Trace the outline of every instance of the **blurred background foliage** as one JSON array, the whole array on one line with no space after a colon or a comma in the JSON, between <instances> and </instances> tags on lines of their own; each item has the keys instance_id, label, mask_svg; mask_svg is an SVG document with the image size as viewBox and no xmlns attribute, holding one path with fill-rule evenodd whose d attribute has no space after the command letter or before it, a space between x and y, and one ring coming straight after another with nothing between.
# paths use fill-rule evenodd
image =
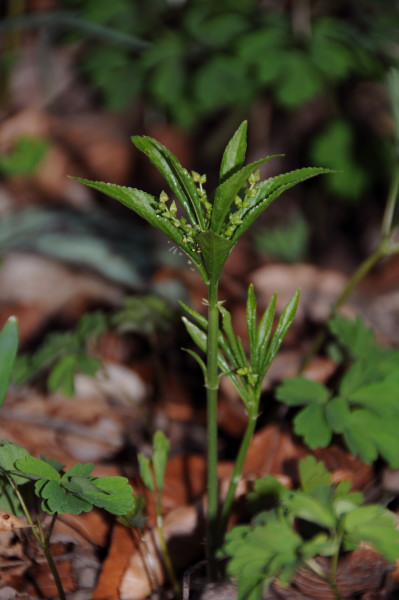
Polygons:
<instances>
[{"instance_id":1,"label":"blurred background foliage","mask_svg":"<svg viewBox=\"0 0 399 600\"><path fill-rule=\"evenodd\" d=\"M54 47L75 47L75 67L94 92L95 107L121 115L135 113L134 133L152 133L154 123L172 128L189 143L190 151L180 159L212 171L226 141L243 118L250 120L251 154L285 152L288 156L288 166L295 168L310 164L330 167L341 172L314 184L323 187L310 194L299 208L316 231L322 229L330 220L331 197L345 202L349 223L360 202L370 207L371 212L381 210L395 160L393 119L386 90L387 74L399 61L399 9L395 0L217 0L49 0L41 2L10 0L4 4L0 32L6 39L1 57L3 95L6 90L7 76L18 53L18 37L27 32L45 32L45 48L48 55ZM287 252L275 244L277 257L286 260L305 257L309 234L298 211L298 222L288 223L287 239L294 240ZM12 156L1 160L0 167L5 174L19 160L24 164L18 147ZM271 249L259 243L260 250L273 255ZM272 234L283 240L281 230Z\"/></svg>"}]
</instances>

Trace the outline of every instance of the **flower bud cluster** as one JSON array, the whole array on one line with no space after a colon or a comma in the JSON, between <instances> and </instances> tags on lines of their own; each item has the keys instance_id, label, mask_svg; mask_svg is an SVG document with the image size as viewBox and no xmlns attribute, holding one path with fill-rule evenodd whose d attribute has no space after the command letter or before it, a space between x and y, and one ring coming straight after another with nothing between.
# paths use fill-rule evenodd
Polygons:
<instances>
[{"instance_id":1,"label":"flower bud cluster","mask_svg":"<svg viewBox=\"0 0 399 600\"><path fill-rule=\"evenodd\" d=\"M225 226L225 228L222 232L223 237L229 238L233 235L237 227L242 224L242 220L246 210L250 205L250 200L257 195L257 183L260 179L260 172L259 170L251 174L248 180L249 186L246 190L242 199L239 195L235 195L234 203L237 209L230 212L228 221Z\"/></svg>"},{"instance_id":2,"label":"flower bud cluster","mask_svg":"<svg viewBox=\"0 0 399 600\"><path fill-rule=\"evenodd\" d=\"M258 374L254 373L250 367L241 367L235 372L241 377L245 376L250 386L254 387L256 385L258 378Z\"/></svg>"},{"instance_id":3,"label":"flower bud cluster","mask_svg":"<svg viewBox=\"0 0 399 600\"><path fill-rule=\"evenodd\" d=\"M204 209L205 220L208 225L211 217L212 209L212 204L208 200L206 191L203 187L207 180L206 174L202 175L194 171L191 171L192 178L197 187L200 201Z\"/></svg>"},{"instance_id":4,"label":"flower bud cluster","mask_svg":"<svg viewBox=\"0 0 399 600\"><path fill-rule=\"evenodd\" d=\"M162 191L159 198L159 210L161 215L165 218L171 221L174 226L178 229L180 229L183 235L183 242L191 245L195 244L193 236L194 228L190 223L187 223L187 219L184 217L177 218L177 206L174 200L168 205L169 198L167 194L163 191Z\"/></svg>"}]
</instances>

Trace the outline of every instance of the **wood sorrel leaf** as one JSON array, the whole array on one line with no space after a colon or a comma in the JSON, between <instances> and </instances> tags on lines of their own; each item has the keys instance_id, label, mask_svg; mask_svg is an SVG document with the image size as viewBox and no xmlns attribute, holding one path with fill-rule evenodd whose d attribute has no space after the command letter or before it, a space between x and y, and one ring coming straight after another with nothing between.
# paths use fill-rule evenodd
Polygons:
<instances>
[{"instance_id":1,"label":"wood sorrel leaf","mask_svg":"<svg viewBox=\"0 0 399 600\"><path fill-rule=\"evenodd\" d=\"M331 474L326 469L323 462L317 461L314 456L310 455L305 458L300 460L298 469L301 487L305 493L310 493L316 489L321 487L330 486L331 484Z\"/></svg>"},{"instance_id":2,"label":"wood sorrel leaf","mask_svg":"<svg viewBox=\"0 0 399 600\"><path fill-rule=\"evenodd\" d=\"M302 376L298 376L290 379L285 379L277 389L276 394L277 399L291 406L298 406L316 403L317 404L325 404L328 400L330 395L328 390L323 384L306 378Z\"/></svg>"},{"instance_id":3,"label":"wood sorrel leaf","mask_svg":"<svg viewBox=\"0 0 399 600\"><path fill-rule=\"evenodd\" d=\"M324 407L314 404L310 404L300 412L296 416L294 420L294 429L296 434L303 436L305 442L308 447L312 449L320 447L325 447L331 442L332 432L327 422L325 416Z\"/></svg>"},{"instance_id":4,"label":"wood sorrel leaf","mask_svg":"<svg viewBox=\"0 0 399 600\"><path fill-rule=\"evenodd\" d=\"M89 512L94 507L91 503L84 500L74 494L70 493L53 480L39 480L35 485L36 494L43 499L42 508L45 512L52 514L57 513L63 514L61 513L79 514L83 512Z\"/></svg>"},{"instance_id":5,"label":"wood sorrel leaf","mask_svg":"<svg viewBox=\"0 0 399 600\"><path fill-rule=\"evenodd\" d=\"M299 491L298 491L293 495L291 496L288 502L289 510L297 517L319 525L323 527L330 528L335 525L335 518L330 506L321 498L313 497L309 494Z\"/></svg>"},{"instance_id":6,"label":"wood sorrel leaf","mask_svg":"<svg viewBox=\"0 0 399 600\"><path fill-rule=\"evenodd\" d=\"M399 532L396 528L395 523L395 517L393 513L379 505L374 504L367 506L361 506L356 508L345 516L343 521L345 534L344 541L358 545L362 542L370 543L376 550L382 554L391 562L395 562L399 555Z\"/></svg>"},{"instance_id":7,"label":"wood sorrel leaf","mask_svg":"<svg viewBox=\"0 0 399 600\"><path fill-rule=\"evenodd\" d=\"M197 226L201 230L205 230L205 221L202 208L195 183L189 173L182 166L176 157L165 147L160 143L152 138L145 136L136 136L131 138L136 147L146 155L160 172L168 183L180 204L185 209L192 224Z\"/></svg>"},{"instance_id":8,"label":"wood sorrel leaf","mask_svg":"<svg viewBox=\"0 0 399 600\"><path fill-rule=\"evenodd\" d=\"M255 197L251 199L248 208L242 213L242 223L236 229L231 238L235 243L266 208L286 190L303 181L321 174L331 173L332 171L328 169L315 167L309 167L296 170L265 180L257 186L257 192Z\"/></svg>"},{"instance_id":9,"label":"wood sorrel leaf","mask_svg":"<svg viewBox=\"0 0 399 600\"><path fill-rule=\"evenodd\" d=\"M10 317L3 327L0 333L0 406L2 405L7 389L17 352L18 344L18 326L15 317Z\"/></svg>"},{"instance_id":10,"label":"wood sorrel leaf","mask_svg":"<svg viewBox=\"0 0 399 600\"><path fill-rule=\"evenodd\" d=\"M164 435L162 431L156 431L153 437L153 455L152 460L156 484L159 492L162 492L164 484L164 478L170 447L170 442L168 438Z\"/></svg>"},{"instance_id":11,"label":"wood sorrel leaf","mask_svg":"<svg viewBox=\"0 0 399 600\"><path fill-rule=\"evenodd\" d=\"M90 497L93 505L103 509L112 514L118 515L122 515L131 510L134 505L133 489L129 484L127 478L119 476L107 476L103 477L95 478L94 483L97 491Z\"/></svg>"},{"instance_id":12,"label":"wood sorrel leaf","mask_svg":"<svg viewBox=\"0 0 399 600\"><path fill-rule=\"evenodd\" d=\"M5 440L0 441L0 475L2 471L3 473L12 472L12 478L17 485L21 485L27 483L27 478L21 475L13 474L16 470L15 463L18 459L21 459L29 455L28 451L14 443Z\"/></svg>"},{"instance_id":13,"label":"wood sorrel leaf","mask_svg":"<svg viewBox=\"0 0 399 600\"><path fill-rule=\"evenodd\" d=\"M350 410L348 404L344 398L338 396L335 397L326 404L325 411L327 421L332 429L336 433L342 433L347 428L350 418Z\"/></svg>"},{"instance_id":14,"label":"wood sorrel leaf","mask_svg":"<svg viewBox=\"0 0 399 600\"><path fill-rule=\"evenodd\" d=\"M247 121L243 121L229 142L224 152L221 164L219 177L221 183L230 176L243 165L246 153L247 145Z\"/></svg>"},{"instance_id":15,"label":"wood sorrel leaf","mask_svg":"<svg viewBox=\"0 0 399 600\"><path fill-rule=\"evenodd\" d=\"M57 482L59 482L61 478L60 474L51 465L44 461L28 455L15 461L15 465L18 471L29 476L36 478L50 480Z\"/></svg>"}]
</instances>

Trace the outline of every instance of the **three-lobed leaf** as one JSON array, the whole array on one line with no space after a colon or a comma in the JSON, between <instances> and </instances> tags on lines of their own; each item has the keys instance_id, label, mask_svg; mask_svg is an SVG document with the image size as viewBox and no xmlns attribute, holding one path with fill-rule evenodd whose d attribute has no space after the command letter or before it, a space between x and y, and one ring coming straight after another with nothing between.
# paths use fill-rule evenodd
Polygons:
<instances>
[{"instance_id":1,"label":"three-lobed leaf","mask_svg":"<svg viewBox=\"0 0 399 600\"><path fill-rule=\"evenodd\" d=\"M13 443L3 442L0 451L0 466L3 472L18 485L34 482L35 493L42 501L42 509L50 514L67 512L73 514L78 514L92 510L93 506L102 508L113 514L121 515L129 511L134 506L133 491L126 478L117 476L105 477L92 477L91 473L95 465L91 463L75 465L64 473L60 473L62 466L47 459L39 459L30 455L27 451Z\"/></svg>"},{"instance_id":2,"label":"three-lobed leaf","mask_svg":"<svg viewBox=\"0 0 399 600\"><path fill-rule=\"evenodd\" d=\"M306 565L306 561L320 555L328 557L337 556L340 550L353 550L363 542L369 543L392 563L399 558L399 532L396 528L394 514L379 505L364 505L363 495L359 492L350 492L351 483L346 480L335 486L323 463L317 462L312 455L299 461L299 468L301 489L293 491L285 488L273 477L269 476L254 483L254 491L248 496L252 506L258 506L262 503L268 510L257 515L251 525L233 527L227 535L223 549L224 553L231 557L227 567L228 573L237 579L239 599L259 600L276 577L282 584L290 582L298 569ZM311 527L297 527L298 519L309 523Z\"/></svg>"}]
</instances>

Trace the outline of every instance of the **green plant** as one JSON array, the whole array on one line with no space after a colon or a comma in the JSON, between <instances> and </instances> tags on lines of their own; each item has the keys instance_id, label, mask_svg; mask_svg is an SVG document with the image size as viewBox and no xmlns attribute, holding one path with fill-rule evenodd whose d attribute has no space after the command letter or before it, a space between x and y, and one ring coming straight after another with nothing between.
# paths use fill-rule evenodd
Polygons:
<instances>
[{"instance_id":1,"label":"green plant","mask_svg":"<svg viewBox=\"0 0 399 600\"><path fill-rule=\"evenodd\" d=\"M117 476L103 477L95 477L90 474L95 466L93 463L77 464L65 471L62 465L53 460L43 457L39 459L32 456L23 448L4 439L0 444L0 468L1 508L14 514L23 514L38 544L43 551L57 586L60 599L65 600L65 594L50 548L50 539L58 515L63 513L78 514L91 511L96 506L116 515L123 515L133 508L133 491L126 478ZM51 515L50 522L46 528L42 513ZM27 501L33 498L33 505Z\"/></svg>"},{"instance_id":2,"label":"green plant","mask_svg":"<svg viewBox=\"0 0 399 600\"><path fill-rule=\"evenodd\" d=\"M297 293L288 305L278 324L278 335L274 335L269 343L274 313L274 299L269 305L258 328L255 297L252 287L248 291L247 320L250 348L248 361L240 341L234 336L228 311L219 303L218 286L223 266L235 244L262 212L283 192L300 182L328 171L322 168L304 168L260 181L259 167L272 157L267 157L244 166L247 143L247 123L243 121L224 151L219 174L219 183L212 198L208 198L205 187L206 177L195 172L188 173L173 154L151 137L135 137L131 140L151 161L164 177L175 197L170 201L167 193L163 191L158 198L137 189L100 182L78 179L83 183L120 201L165 234L187 254L190 263L197 268L207 288L207 319L189 309L189 314L201 327L187 321L186 325L195 342L206 352L206 362L191 351L203 369L207 393L208 459L207 483L208 487L207 535L208 555L211 560L224 534L224 527L235 487L239 479L247 445L255 423L261 383L294 316L298 299ZM239 452L222 521L218 527L217 440L217 401L219 381L223 375L229 375L243 399L249 414L249 425L244 444ZM223 336L218 325L222 317Z\"/></svg>"},{"instance_id":3,"label":"green plant","mask_svg":"<svg viewBox=\"0 0 399 600\"><path fill-rule=\"evenodd\" d=\"M309 226L307 222L303 216L299 214L292 217L290 222L285 225L277 225L273 227L263 227L257 230L254 236L254 241L257 251L287 263L303 261L307 253L310 235Z\"/></svg>"},{"instance_id":4,"label":"green plant","mask_svg":"<svg viewBox=\"0 0 399 600\"><path fill-rule=\"evenodd\" d=\"M93 356L95 343L102 334L106 331L108 323L105 315L101 310L86 314L82 317L74 330L58 333L50 333L35 353L18 356L13 372L13 382L19 385L23 385L36 379L48 371L47 386L51 391L60 390L66 396L71 398L74 394L74 377L77 372L81 372L87 375L93 376L101 366L101 362L97 357Z\"/></svg>"},{"instance_id":5,"label":"green plant","mask_svg":"<svg viewBox=\"0 0 399 600\"><path fill-rule=\"evenodd\" d=\"M360 456L365 462L372 463L380 455L394 468L399 467L399 443L397 434L399 426L399 406L398 402L399 380L398 366L399 362L399 351L380 347L375 341L372 331L366 327L359 317L353 321L337 315L329 321L330 332L334 335L344 357L350 364L338 383L330 390L327 386L300 376L285 380L277 389L276 398L287 405L295 407L304 407L299 410L293 420L295 433L302 436L309 448L326 447L334 434L341 435L350 452Z\"/></svg>"},{"instance_id":6,"label":"green plant","mask_svg":"<svg viewBox=\"0 0 399 600\"><path fill-rule=\"evenodd\" d=\"M238 581L238 600L257 600L264 597L274 579L284 587L290 583L299 569L307 569L328 584L336 600L343 600L337 582L338 559L341 553L354 550L363 542L370 544L390 562L395 562L399 554L399 532L396 528L393 513L377 504L365 505L363 495L359 492L350 492L351 484L348 480L334 485L322 462L316 462L315 457L309 456L299 462L300 488L294 491L286 488L272 475L255 481L253 492L248 495L248 503L258 510L267 507L254 518L252 524L233 527L227 534L222 553L230 557L227 568L228 573ZM315 559L320 556L330 558L328 569Z\"/></svg>"},{"instance_id":7,"label":"green plant","mask_svg":"<svg viewBox=\"0 0 399 600\"><path fill-rule=\"evenodd\" d=\"M174 590L177 597L181 597L181 591L174 570L165 538L163 524L162 501L162 494L164 483L165 471L170 448L170 442L161 431L156 431L153 437L153 453L151 459L142 453L138 454L139 469L141 478L144 484L151 494L154 502L156 514L156 523L161 549L165 564L166 569Z\"/></svg>"},{"instance_id":8,"label":"green plant","mask_svg":"<svg viewBox=\"0 0 399 600\"><path fill-rule=\"evenodd\" d=\"M45 375L48 389L53 392L59 390L67 397L71 397L75 394L74 380L76 373L83 373L89 376L94 376L101 367L102 363L96 354L96 346L100 337L110 328L114 327L121 334L133 332L147 337L156 358L158 350L158 335L160 331L166 331L170 326L175 315L168 302L161 297L154 294L148 294L144 296L136 296L126 298L121 308L108 315L100 310L87 313L81 317L75 328L61 333L55 332L48 334L40 346L35 352L22 354L17 357L12 372L12 380L15 385L22 386L36 381Z\"/></svg>"},{"instance_id":9,"label":"green plant","mask_svg":"<svg viewBox=\"0 0 399 600\"><path fill-rule=\"evenodd\" d=\"M44 138L25 137L21 137L16 140L13 150L0 156L0 172L7 177L12 177L24 175L29 175L34 172L41 162L49 148L49 141Z\"/></svg>"},{"instance_id":10,"label":"green plant","mask_svg":"<svg viewBox=\"0 0 399 600\"><path fill-rule=\"evenodd\" d=\"M78 514L90 511L96 506L116 515L127 514L135 506L133 491L126 478L117 476L97 477L90 475L95 465L91 463L74 465L65 472L63 465L54 460L43 457L39 459L31 456L27 450L16 444L3 439L0 443L0 508L6 511L24 516L37 542L43 551L55 581L60 599L65 600L65 595L60 577L50 549L50 539L58 515L64 513ZM18 334L17 323L14 317L10 317L0 333L0 405L3 402L18 346ZM46 529L43 518L43 512L52 516L50 522Z\"/></svg>"}]
</instances>

